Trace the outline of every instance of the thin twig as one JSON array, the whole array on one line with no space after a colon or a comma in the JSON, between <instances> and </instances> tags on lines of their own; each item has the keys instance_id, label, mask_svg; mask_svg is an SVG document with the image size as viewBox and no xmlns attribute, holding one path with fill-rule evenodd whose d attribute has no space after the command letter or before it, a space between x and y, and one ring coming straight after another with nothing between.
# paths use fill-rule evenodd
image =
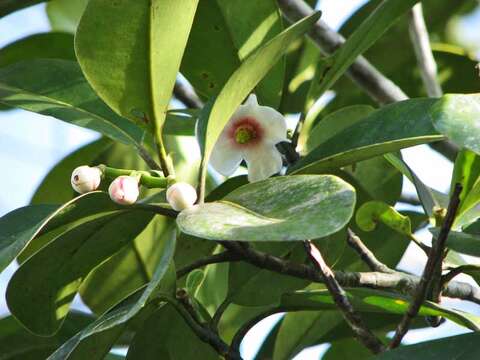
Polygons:
<instances>
[{"instance_id":1,"label":"thin twig","mask_svg":"<svg viewBox=\"0 0 480 360\"><path fill-rule=\"evenodd\" d=\"M361 317L354 309L348 298L346 293L335 278L334 274L325 262L319 250L309 241L305 241L305 247L310 259L322 276L326 286L335 303L353 332L356 339L366 347L374 354L377 354L385 351L385 346L377 336L367 328Z\"/></svg>"},{"instance_id":2,"label":"thin twig","mask_svg":"<svg viewBox=\"0 0 480 360\"><path fill-rule=\"evenodd\" d=\"M361 258L367 265L372 271L376 271L384 273L395 273L395 270L391 269L386 265L378 260L375 256L354 232L349 228L348 228L347 242L351 248L352 248L359 254Z\"/></svg>"},{"instance_id":3,"label":"thin twig","mask_svg":"<svg viewBox=\"0 0 480 360\"><path fill-rule=\"evenodd\" d=\"M235 253L228 251L223 252L209 256L205 258L200 259L182 268L177 271L177 279L182 277L193 270L202 267L206 265L218 263L227 262L239 261L241 258L241 256Z\"/></svg>"},{"instance_id":4,"label":"thin twig","mask_svg":"<svg viewBox=\"0 0 480 360\"><path fill-rule=\"evenodd\" d=\"M203 103L195 92L192 87L177 80L174 87L174 96L180 101L188 108L203 108Z\"/></svg>"},{"instance_id":5,"label":"thin twig","mask_svg":"<svg viewBox=\"0 0 480 360\"><path fill-rule=\"evenodd\" d=\"M410 37L421 73L422 79L428 95L430 97L440 97L443 95L442 90L437 79L437 66L430 45L428 32L423 15L422 3L418 3L410 10L409 29Z\"/></svg>"},{"instance_id":6,"label":"thin twig","mask_svg":"<svg viewBox=\"0 0 480 360\"><path fill-rule=\"evenodd\" d=\"M388 348L394 348L400 345L401 341L408 330L412 319L417 315L420 308L425 299L433 276L435 271L441 263L443 259L446 241L451 228L453 224L458 207L460 203L460 193L462 189L461 185L457 184L451 197L444 223L442 226L439 236L433 245L414 297L407 311L404 315L400 323L397 327L396 332Z\"/></svg>"},{"instance_id":7,"label":"thin twig","mask_svg":"<svg viewBox=\"0 0 480 360\"><path fill-rule=\"evenodd\" d=\"M161 170L161 168L159 164L158 164L144 147L140 145L137 145L136 148L140 156L145 162L149 167L152 170Z\"/></svg>"}]
</instances>

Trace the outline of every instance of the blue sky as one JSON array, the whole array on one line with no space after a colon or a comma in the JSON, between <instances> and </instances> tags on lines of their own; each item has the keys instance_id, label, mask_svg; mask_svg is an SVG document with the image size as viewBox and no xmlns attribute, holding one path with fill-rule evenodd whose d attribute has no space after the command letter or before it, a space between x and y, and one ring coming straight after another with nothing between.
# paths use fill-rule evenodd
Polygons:
<instances>
[{"instance_id":1,"label":"blue sky","mask_svg":"<svg viewBox=\"0 0 480 360\"><path fill-rule=\"evenodd\" d=\"M53 165L72 151L98 137L94 132L76 127L48 117L19 110L0 112L0 165L4 173L0 178L0 216L18 207L27 205L35 188ZM452 165L439 155L431 151L425 146L419 146L402 151L404 158L424 182L438 190L446 191L449 185ZM34 33L49 31L50 27L44 9L44 3L12 14L0 20L0 47L18 39ZM320 7L323 12L322 18L334 28L338 28L345 18L365 0L323 0ZM277 316L267 319L253 328L244 342L243 351L246 359L252 358L259 346L259 339L278 320ZM411 248L404 258L401 265L419 272L422 267L423 255ZM0 316L5 315L7 310L4 298L4 293L7 281L15 269L13 264L0 277ZM406 339L409 343L431 338L432 330L422 330L409 333ZM298 360L317 358L326 347L322 346L305 350L294 359ZM467 33L465 29L478 28L480 21L480 12L461 24L461 32ZM462 330L456 326L448 324L442 326L440 332L444 337ZM412 184L405 180L404 193L415 192ZM479 310L471 304L466 308L480 314ZM478 39L478 35L468 35L468 38ZM69 186L69 179L65 179L65 186ZM455 305L455 301L446 303ZM426 232L421 236L428 237ZM469 30L468 34L476 34Z\"/></svg>"}]
</instances>

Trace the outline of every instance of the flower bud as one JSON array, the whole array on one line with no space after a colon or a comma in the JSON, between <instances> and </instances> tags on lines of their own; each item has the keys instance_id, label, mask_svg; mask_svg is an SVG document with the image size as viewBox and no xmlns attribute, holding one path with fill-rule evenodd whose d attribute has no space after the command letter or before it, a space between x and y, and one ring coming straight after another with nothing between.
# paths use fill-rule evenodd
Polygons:
<instances>
[{"instance_id":1,"label":"flower bud","mask_svg":"<svg viewBox=\"0 0 480 360\"><path fill-rule=\"evenodd\" d=\"M71 184L74 190L79 193L82 194L96 190L99 186L101 181L101 177L102 173L100 169L96 167L92 167L85 165L77 168L73 170L71 177Z\"/></svg>"},{"instance_id":2,"label":"flower bud","mask_svg":"<svg viewBox=\"0 0 480 360\"><path fill-rule=\"evenodd\" d=\"M136 177L123 175L116 178L110 185L108 191L111 199L118 204L127 205L135 203L139 195L139 191L138 180Z\"/></svg>"},{"instance_id":3,"label":"flower bud","mask_svg":"<svg viewBox=\"0 0 480 360\"><path fill-rule=\"evenodd\" d=\"M196 191L190 184L183 182L177 182L169 187L167 190L166 197L168 202L175 211L181 211L193 205L197 199L197 195Z\"/></svg>"}]
</instances>

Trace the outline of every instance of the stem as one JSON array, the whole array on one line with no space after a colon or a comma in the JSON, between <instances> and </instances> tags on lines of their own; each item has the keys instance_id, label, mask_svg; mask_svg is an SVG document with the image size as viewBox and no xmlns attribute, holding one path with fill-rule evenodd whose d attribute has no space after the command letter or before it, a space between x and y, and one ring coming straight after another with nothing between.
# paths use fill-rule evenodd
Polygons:
<instances>
[{"instance_id":1,"label":"stem","mask_svg":"<svg viewBox=\"0 0 480 360\"><path fill-rule=\"evenodd\" d=\"M395 270L391 269L386 265L378 260L372 252L367 247L355 233L349 228L347 230L348 234L347 239L347 243L359 254L361 258L367 265L372 271L376 271L384 273L395 273Z\"/></svg>"},{"instance_id":2,"label":"stem","mask_svg":"<svg viewBox=\"0 0 480 360\"><path fill-rule=\"evenodd\" d=\"M366 326L361 317L355 310L349 300L346 293L337 281L334 274L325 262L319 250L309 241L305 241L305 247L310 259L321 275L328 290L341 313L353 332L356 339L366 347L374 354L377 354L385 351L385 346L377 336Z\"/></svg>"},{"instance_id":3,"label":"stem","mask_svg":"<svg viewBox=\"0 0 480 360\"><path fill-rule=\"evenodd\" d=\"M145 162L149 167L152 170L161 170L161 168L159 164L153 159L149 153L143 146L139 145L137 145L136 148L140 156Z\"/></svg>"},{"instance_id":4,"label":"stem","mask_svg":"<svg viewBox=\"0 0 480 360\"><path fill-rule=\"evenodd\" d=\"M181 278L193 270L197 268L202 267L206 265L224 262L229 262L238 261L242 258L237 254L228 251L220 253L212 255L208 257L200 259L182 268L177 271L177 279Z\"/></svg>"},{"instance_id":5,"label":"stem","mask_svg":"<svg viewBox=\"0 0 480 360\"><path fill-rule=\"evenodd\" d=\"M423 82L429 97L440 97L443 95L442 90L437 80L437 66L430 45L429 37L423 15L422 3L417 3L410 12L409 27L410 38L413 45L418 64L420 69Z\"/></svg>"},{"instance_id":6,"label":"stem","mask_svg":"<svg viewBox=\"0 0 480 360\"><path fill-rule=\"evenodd\" d=\"M155 131L155 143L157 148L157 152L160 160L160 165L162 169L164 176L167 177L170 175L174 176L174 170L168 157L168 155L165 148L162 136L162 129L158 127Z\"/></svg>"},{"instance_id":7,"label":"stem","mask_svg":"<svg viewBox=\"0 0 480 360\"><path fill-rule=\"evenodd\" d=\"M412 319L417 315L420 308L425 299L432 279L436 271L441 264L443 259L446 241L451 228L453 224L458 207L460 203L460 195L462 188L461 184L457 184L450 200L446 217L437 240L434 243L432 247L420 281L417 287L416 293L407 311L404 315L400 323L397 327L396 332L389 346L392 349L400 345L401 341L408 330Z\"/></svg>"},{"instance_id":8,"label":"stem","mask_svg":"<svg viewBox=\"0 0 480 360\"><path fill-rule=\"evenodd\" d=\"M129 176L133 174L140 174L140 184L148 188L167 188L169 181L166 177L162 177L153 172L132 170L126 169L120 169L108 167L104 165L98 165L97 167L102 171L103 177L109 180L113 180L120 176Z\"/></svg>"}]
</instances>

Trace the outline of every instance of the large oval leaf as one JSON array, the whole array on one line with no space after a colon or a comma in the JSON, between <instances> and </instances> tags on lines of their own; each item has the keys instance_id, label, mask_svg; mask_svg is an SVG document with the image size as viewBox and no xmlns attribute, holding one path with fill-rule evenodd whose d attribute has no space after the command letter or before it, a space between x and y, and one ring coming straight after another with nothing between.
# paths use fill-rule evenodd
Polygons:
<instances>
[{"instance_id":1,"label":"large oval leaf","mask_svg":"<svg viewBox=\"0 0 480 360\"><path fill-rule=\"evenodd\" d=\"M402 148L443 139L442 135L438 134L431 123L430 112L437 100L431 99L412 99L389 105L375 111L360 121L338 133L310 152L295 165L290 171L294 173L307 173L340 167L379 155L395 151Z\"/></svg>"},{"instance_id":2,"label":"large oval leaf","mask_svg":"<svg viewBox=\"0 0 480 360\"><path fill-rule=\"evenodd\" d=\"M207 239L216 240L261 241L282 241L311 239L324 237L341 229L351 218L355 202L355 192L351 186L337 177L325 175L304 175L298 176L278 177L240 187L226 196L221 201L197 205L181 212L177 219L177 223L182 231L188 234Z\"/></svg>"},{"instance_id":3,"label":"large oval leaf","mask_svg":"<svg viewBox=\"0 0 480 360\"><path fill-rule=\"evenodd\" d=\"M113 110L143 126L153 129L161 129L163 125L177 75L197 6L198 0L178 0L174 1L152 0L116 0L90 0L78 26L75 38L75 47L78 60L87 79L98 94Z\"/></svg>"}]
</instances>

